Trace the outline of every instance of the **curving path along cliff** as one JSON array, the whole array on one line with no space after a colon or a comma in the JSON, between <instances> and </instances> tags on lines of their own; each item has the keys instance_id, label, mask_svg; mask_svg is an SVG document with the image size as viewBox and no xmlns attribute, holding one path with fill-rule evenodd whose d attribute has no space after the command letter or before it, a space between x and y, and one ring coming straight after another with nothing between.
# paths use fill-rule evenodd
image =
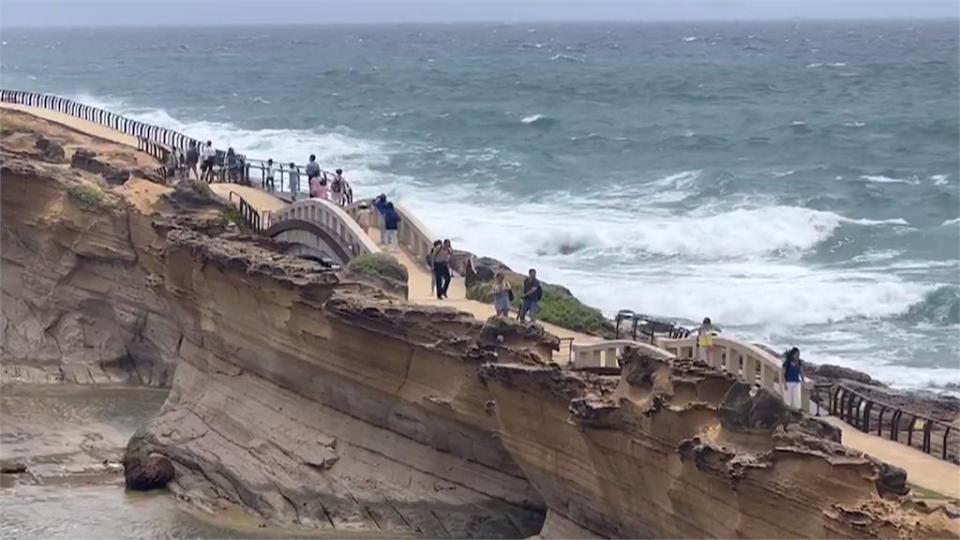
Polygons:
<instances>
[{"instance_id":1,"label":"curving path along cliff","mask_svg":"<svg viewBox=\"0 0 960 540\"><path fill-rule=\"evenodd\" d=\"M828 424L785 408L776 395L737 381L735 375L649 347L622 350L623 370L618 376L598 376L561 369L550 361L558 340L536 327L483 316L493 308L461 298L443 304L465 310L440 309L427 300L429 279L416 250L398 254L410 269L412 302L406 302L311 263L279 254L269 240L228 230L220 217L221 206L190 192L188 183L171 188L132 178L119 187L62 164L38 164L33 134L5 130L3 190L4 264L21 263L20 281L4 281L4 297L23 298L20 288L40 292L45 282L29 283L29 273L58 271L70 294L94 295L95 301L71 304L82 315L118 305L136 310L144 301L126 294L148 295L156 305L144 319L115 310L104 312L115 320L132 323L128 343L167 344L176 365L171 392L161 413L131 439L128 448L131 463L154 452L170 459L177 473L170 488L186 501L211 509L234 504L272 521L345 533L353 531L452 537L585 536L646 537L957 537L960 526L952 509L928 509L906 496L902 472L839 444L840 433ZM48 320L28 311L10 312L4 299L5 328L36 319L41 336ZM60 272L57 265L81 260L79 275L71 266ZM250 194L277 212L282 204ZM21 246L19 260L7 259L13 245ZM57 130L37 120L38 131Z\"/></svg>"}]
</instances>

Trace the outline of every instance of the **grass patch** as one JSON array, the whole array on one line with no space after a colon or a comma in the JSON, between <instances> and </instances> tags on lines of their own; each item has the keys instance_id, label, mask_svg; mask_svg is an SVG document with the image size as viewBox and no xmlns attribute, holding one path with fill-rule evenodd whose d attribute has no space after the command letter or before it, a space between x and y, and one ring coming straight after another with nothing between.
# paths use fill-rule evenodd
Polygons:
<instances>
[{"instance_id":1,"label":"grass patch","mask_svg":"<svg viewBox=\"0 0 960 540\"><path fill-rule=\"evenodd\" d=\"M956 500L951 497L929 489L921 487L915 484L908 482L907 484L914 496L924 499L950 501L956 502Z\"/></svg>"},{"instance_id":2,"label":"grass patch","mask_svg":"<svg viewBox=\"0 0 960 540\"><path fill-rule=\"evenodd\" d=\"M231 207L230 208L226 208L221 211L221 218L225 224L234 224L239 227L246 227L242 216L238 209Z\"/></svg>"},{"instance_id":3,"label":"grass patch","mask_svg":"<svg viewBox=\"0 0 960 540\"><path fill-rule=\"evenodd\" d=\"M543 296L539 304L540 309L538 319L572 331L594 334L602 334L609 327L609 323L600 311L584 304L562 287L541 282ZM492 303L494 299L494 281L471 284L466 293L468 299L488 303ZM519 311L522 301L522 289L524 277L517 274L507 274L507 279L510 283L514 294L513 307Z\"/></svg>"},{"instance_id":4,"label":"grass patch","mask_svg":"<svg viewBox=\"0 0 960 540\"><path fill-rule=\"evenodd\" d=\"M347 266L347 271L359 275L364 275L382 278L397 281L401 283L406 284L408 277L406 268L393 257L383 253L376 253L374 254L362 255L351 260Z\"/></svg>"},{"instance_id":5,"label":"grass patch","mask_svg":"<svg viewBox=\"0 0 960 540\"><path fill-rule=\"evenodd\" d=\"M208 184L205 182L197 180L190 180L190 184L192 189L198 194L209 199L213 199L213 193Z\"/></svg>"},{"instance_id":6,"label":"grass patch","mask_svg":"<svg viewBox=\"0 0 960 540\"><path fill-rule=\"evenodd\" d=\"M71 198L82 206L91 209L107 209L112 206L106 201L104 192L98 187L91 185L72 185L67 188L67 192L70 198Z\"/></svg>"}]
</instances>

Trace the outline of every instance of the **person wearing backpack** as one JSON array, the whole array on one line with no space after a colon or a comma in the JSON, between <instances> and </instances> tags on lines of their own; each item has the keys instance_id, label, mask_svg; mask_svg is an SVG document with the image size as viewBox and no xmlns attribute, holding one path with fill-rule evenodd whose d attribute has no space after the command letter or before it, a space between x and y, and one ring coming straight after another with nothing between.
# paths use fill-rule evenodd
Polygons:
<instances>
[{"instance_id":1,"label":"person wearing backpack","mask_svg":"<svg viewBox=\"0 0 960 540\"><path fill-rule=\"evenodd\" d=\"M513 298L512 288L502 272L498 272L495 277L495 285L494 289L495 297L494 304L497 316L508 317Z\"/></svg>"},{"instance_id":2,"label":"person wearing backpack","mask_svg":"<svg viewBox=\"0 0 960 540\"><path fill-rule=\"evenodd\" d=\"M525 321L526 316L529 315L529 321L532 323L536 321L536 317L539 310L539 302L542 298L542 287L536 276L536 269L530 269L528 278L524 280L523 289L522 305L518 315L518 320L522 322Z\"/></svg>"}]
</instances>

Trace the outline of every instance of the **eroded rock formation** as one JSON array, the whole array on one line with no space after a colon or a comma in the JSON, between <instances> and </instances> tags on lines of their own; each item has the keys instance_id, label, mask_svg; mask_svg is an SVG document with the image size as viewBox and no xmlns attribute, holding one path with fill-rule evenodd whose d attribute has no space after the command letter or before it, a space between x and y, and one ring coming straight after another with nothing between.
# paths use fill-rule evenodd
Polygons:
<instances>
[{"instance_id":1,"label":"eroded rock formation","mask_svg":"<svg viewBox=\"0 0 960 540\"><path fill-rule=\"evenodd\" d=\"M903 472L841 447L836 429L787 409L776 399L702 365L651 354L626 354L619 377L568 372L549 362L558 340L537 328L499 319L482 322L450 309L415 305L316 263L283 255L272 242L225 226L216 204L186 183L173 190L133 177L120 186L62 163L40 163L33 135L3 136L4 369L68 375L74 365L112 377L111 365L134 365L114 375L167 381L175 360L171 391L161 412L129 441L126 463L132 484L149 488L163 483L185 500L208 509L234 503L272 522L313 528L451 537L625 537L956 537L958 525L944 510L930 511L899 497L906 491ZM69 159L78 141L48 126ZM120 151L98 146L98 157Z\"/></svg>"}]
</instances>

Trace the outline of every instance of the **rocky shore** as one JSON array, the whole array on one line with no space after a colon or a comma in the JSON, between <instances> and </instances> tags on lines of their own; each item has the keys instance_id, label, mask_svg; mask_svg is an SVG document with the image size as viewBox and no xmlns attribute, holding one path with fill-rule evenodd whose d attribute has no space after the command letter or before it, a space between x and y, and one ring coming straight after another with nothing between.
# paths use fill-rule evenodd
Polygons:
<instances>
[{"instance_id":1,"label":"rocky shore","mask_svg":"<svg viewBox=\"0 0 960 540\"><path fill-rule=\"evenodd\" d=\"M88 382L104 380L171 386L162 410L129 440L124 461L128 469L154 467L162 479L167 461L174 471L167 487L182 500L212 511L236 504L270 523L335 531L458 537L594 536L735 537L957 537L960 525L949 507L929 508L909 496L903 472L843 447L836 428L784 408L780 401L697 363L670 362L650 348L625 354L622 374L608 377L564 371L550 361L558 340L538 328L496 319L481 321L452 309L413 305L354 271L334 272L315 262L282 255L282 247L240 231L225 218L225 208L197 186L185 184L173 189L154 183L137 153L25 115L3 111L2 165L4 379ZM78 147L94 152L81 158L111 164L111 171L72 165ZM131 173L121 183L117 168Z\"/></svg>"}]
</instances>

